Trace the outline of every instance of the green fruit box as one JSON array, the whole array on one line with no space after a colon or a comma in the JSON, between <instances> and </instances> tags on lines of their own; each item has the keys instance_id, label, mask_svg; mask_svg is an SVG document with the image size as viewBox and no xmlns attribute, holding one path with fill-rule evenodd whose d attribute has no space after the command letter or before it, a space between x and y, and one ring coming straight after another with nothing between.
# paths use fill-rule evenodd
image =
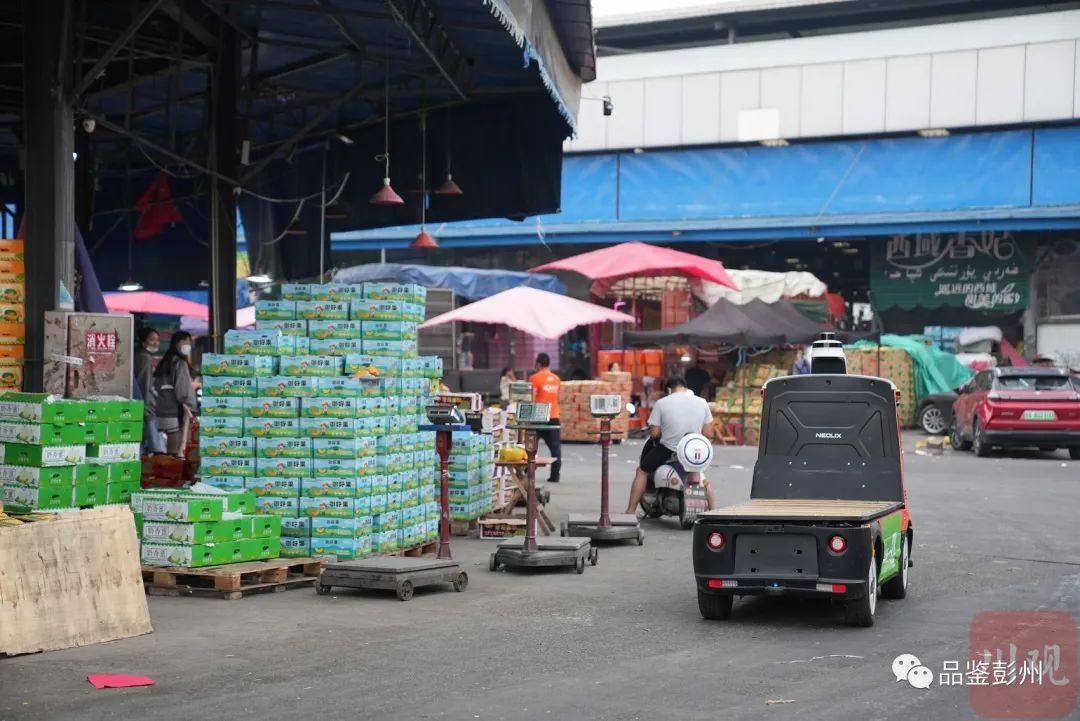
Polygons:
<instances>
[{"instance_id":1,"label":"green fruit box","mask_svg":"<svg viewBox=\"0 0 1080 721\"><path fill-rule=\"evenodd\" d=\"M132 493L131 504L133 511L142 515L145 521L170 521L175 522L220 521L226 510L226 498L192 497L160 493L149 493L145 492Z\"/></svg>"},{"instance_id":2,"label":"green fruit box","mask_svg":"<svg viewBox=\"0 0 1080 721\"><path fill-rule=\"evenodd\" d=\"M46 467L76 465L85 461L87 457L87 447L83 445L55 446L41 446L11 443L0 444L0 462L10 465L16 465Z\"/></svg>"},{"instance_id":3,"label":"green fruit box","mask_svg":"<svg viewBox=\"0 0 1080 721\"><path fill-rule=\"evenodd\" d=\"M349 303L336 301L297 301L297 317L310 321L315 320L340 320L345 321L349 320Z\"/></svg>"},{"instance_id":4,"label":"green fruit box","mask_svg":"<svg viewBox=\"0 0 1080 721\"><path fill-rule=\"evenodd\" d=\"M203 397L212 397L253 398L257 396L257 381L261 385L265 378L239 378L215 376L208 376L203 378Z\"/></svg>"},{"instance_id":5,"label":"green fruit box","mask_svg":"<svg viewBox=\"0 0 1080 721\"><path fill-rule=\"evenodd\" d=\"M360 436L357 425L362 419L312 418L301 418L299 421L301 434L310 438L330 438L349 439Z\"/></svg>"},{"instance_id":6,"label":"green fruit box","mask_svg":"<svg viewBox=\"0 0 1080 721\"><path fill-rule=\"evenodd\" d=\"M70 483L62 483L44 487L33 487L10 484L3 484L0 497L6 511L23 512L34 510L52 510L72 507L74 498L74 486Z\"/></svg>"},{"instance_id":7,"label":"green fruit box","mask_svg":"<svg viewBox=\"0 0 1080 721\"><path fill-rule=\"evenodd\" d=\"M105 432L105 440L110 443L116 443L141 442L143 437L143 423L140 421L111 421L104 424ZM87 442L92 442L88 435Z\"/></svg>"},{"instance_id":8,"label":"green fruit box","mask_svg":"<svg viewBox=\"0 0 1080 721\"><path fill-rule=\"evenodd\" d=\"M209 522L176 523L145 520L140 538L147 543L168 543L186 545L198 545L210 543L222 543L241 540L249 536L251 524L243 519Z\"/></svg>"},{"instance_id":9,"label":"green fruit box","mask_svg":"<svg viewBox=\"0 0 1080 721\"><path fill-rule=\"evenodd\" d=\"M289 335L299 337L303 337L307 336L308 330L308 320L256 320L256 330L278 330L284 335Z\"/></svg>"},{"instance_id":10,"label":"green fruit box","mask_svg":"<svg viewBox=\"0 0 1080 721\"><path fill-rule=\"evenodd\" d=\"M354 478L335 478L326 477L322 478L305 478L301 480L300 498L321 498L325 497L354 499L360 494L360 479Z\"/></svg>"},{"instance_id":11,"label":"green fruit box","mask_svg":"<svg viewBox=\"0 0 1080 721\"><path fill-rule=\"evenodd\" d=\"M373 531L373 517L368 515L354 518L336 518L318 517L312 519L311 528L311 538L357 538L370 535Z\"/></svg>"},{"instance_id":12,"label":"green fruit box","mask_svg":"<svg viewBox=\"0 0 1080 721\"><path fill-rule=\"evenodd\" d=\"M84 401L68 400L52 395L41 393L26 393L11 391L0 393L0 419L4 420L27 423L67 424L86 422L90 404Z\"/></svg>"},{"instance_id":13,"label":"green fruit box","mask_svg":"<svg viewBox=\"0 0 1080 721\"><path fill-rule=\"evenodd\" d=\"M49 424L37 424L6 422L0 422L0 442L5 442L52 446L59 445L75 445L87 442L87 426L76 424L57 425ZM100 423L100 432L104 432L104 425Z\"/></svg>"},{"instance_id":14,"label":"green fruit box","mask_svg":"<svg viewBox=\"0 0 1080 721\"><path fill-rule=\"evenodd\" d=\"M304 398L301 404L301 417L308 418L354 418L358 416L358 399L354 398Z\"/></svg>"},{"instance_id":15,"label":"green fruit box","mask_svg":"<svg viewBox=\"0 0 1080 721\"><path fill-rule=\"evenodd\" d=\"M281 363L281 375L286 376L326 377L335 376L341 376L343 371L343 361L342 357L329 356L306 355L302 356L283 357Z\"/></svg>"},{"instance_id":16,"label":"green fruit box","mask_svg":"<svg viewBox=\"0 0 1080 721\"><path fill-rule=\"evenodd\" d=\"M396 300L420 304L426 304L427 289L423 286L415 284L401 284L377 282L365 282L363 289L363 298L371 300Z\"/></svg>"},{"instance_id":17,"label":"green fruit box","mask_svg":"<svg viewBox=\"0 0 1080 721\"><path fill-rule=\"evenodd\" d=\"M191 545L156 543L144 543L141 547L140 557L143 564L154 566L166 566L190 568L219 565L241 560L233 557L241 554L239 547L233 543L226 543Z\"/></svg>"},{"instance_id":18,"label":"green fruit box","mask_svg":"<svg viewBox=\"0 0 1080 721\"><path fill-rule=\"evenodd\" d=\"M398 300L368 300L352 301L350 309L351 317L357 321L405 321L405 302Z\"/></svg>"},{"instance_id":19,"label":"green fruit box","mask_svg":"<svg viewBox=\"0 0 1080 721\"><path fill-rule=\"evenodd\" d=\"M244 418L243 423L243 432L245 436L260 438L291 438L300 436L302 430L301 419L295 418Z\"/></svg>"},{"instance_id":20,"label":"green fruit box","mask_svg":"<svg viewBox=\"0 0 1080 721\"><path fill-rule=\"evenodd\" d=\"M141 452L140 444L137 442L126 443L88 444L86 448L86 457L99 459L104 462L131 461L139 459Z\"/></svg>"},{"instance_id":21,"label":"green fruit box","mask_svg":"<svg viewBox=\"0 0 1080 721\"><path fill-rule=\"evenodd\" d=\"M220 490L232 492L237 491L242 491L246 489L246 478L242 476L203 476L200 480L203 484Z\"/></svg>"},{"instance_id":22,"label":"green fruit box","mask_svg":"<svg viewBox=\"0 0 1080 721\"><path fill-rule=\"evenodd\" d=\"M243 520L246 525L245 537L252 539L280 538L282 530L282 520L280 517L260 515L244 515Z\"/></svg>"},{"instance_id":23,"label":"green fruit box","mask_svg":"<svg viewBox=\"0 0 1080 721\"><path fill-rule=\"evenodd\" d=\"M51 488L74 484L76 467L69 466L46 468L26 466L0 465L0 484L27 487Z\"/></svg>"},{"instance_id":24,"label":"green fruit box","mask_svg":"<svg viewBox=\"0 0 1080 721\"><path fill-rule=\"evenodd\" d=\"M295 301L289 300L273 301L275 300L261 300L255 302L255 317L257 321L262 320L296 320L296 305Z\"/></svg>"},{"instance_id":25,"label":"green fruit box","mask_svg":"<svg viewBox=\"0 0 1080 721\"><path fill-rule=\"evenodd\" d=\"M89 405L87 412L87 420L95 422L137 422L141 425L144 414L144 402L140 400L134 400L118 396L91 396L87 401Z\"/></svg>"},{"instance_id":26,"label":"green fruit box","mask_svg":"<svg viewBox=\"0 0 1080 721\"><path fill-rule=\"evenodd\" d=\"M323 356L343 356L350 353L360 353L362 350L362 341L359 339L330 339L322 340L310 339L308 346L310 355Z\"/></svg>"},{"instance_id":27,"label":"green fruit box","mask_svg":"<svg viewBox=\"0 0 1080 721\"><path fill-rule=\"evenodd\" d=\"M399 359L403 358L416 357L418 352L417 339L395 340L372 339L364 338L363 343L363 350L366 355Z\"/></svg>"},{"instance_id":28,"label":"green fruit box","mask_svg":"<svg viewBox=\"0 0 1080 721\"><path fill-rule=\"evenodd\" d=\"M307 539L311 534L311 525L312 519L307 517L277 517L280 522L281 536L291 538L300 538Z\"/></svg>"},{"instance_id":29,"label":"green fruit box","mask_svg":"<svg viewBox=\"0 0 1080 721\"><path fill-rule=\"evenodd\" d=\"M358 398L356 404L356 417L361 418L376 417L388 415L392 413L396 413L396 409L391 408L391 399L383 398Z\"/></svg>"},{"instance_id":30,"label":"green fruit box","mask_svg":"<svg viewBox=\"0 0 1080 721\"><path fill-rule=\"evenodd\" d=\"M111 482L106 484L106 498L105 502L108 504L129 504L131 496L139 491L141 487L139 481L130 481L128 482Z\"/></svg>"},{"instance_id":31,"label":"green fruit box","mask_svg":"<svg viewBox=\"0 0 1080 721\"><path fill-rule=\"evenodd\" d=\"M117 483L140 482L142 475L142 465L140 461L125 461L106 464L109 470L109 475L108 479L110 483Z\"/></svg>"},{"instance_id":32,"label":"green fruit box","mask_svg":"<svg viewBox=\"0 0 1080 721\"><path fill-rule=\"evenodd\" d=\"M351 398L360 397L365 389L363 380L353 377L321 377L316 379L316 384L314 396L319 397L330 397Z\"/></svg>"},{"instance_id":33,"label":"green fruit box","mask_svg":"<svg viewBox=\"0 0 1080 721\"><path fill-rule=\"evenodd\" d=\"M344 372L348 375L360 378L378 378L397 377L401 375L401 359L383 357L363 353L345 355Z\"/></svg>"},{"instance_id":34,"label":"green fruit box","mask_svg":"<svg viewBox=\"0 0 1080 721\"><path fill-rule=\"evenodd\" d=\"M250 418L297 418L300 413L300 398L288 397L261 397L259 398L244 399L243 408L244 416Z\"/></svg>"},{"instance_id":35,"label":"green fruit box","mask_svg":"<svg viewBox=\"0 0 1080 721\"><path fill-rule=\"evenodd\" d=\"M255 456L260 459L282 459L286 458L307 459L312 458L313 440L308 438L259 438L253 439L255 443Z\"/></svg>"},{"instance_id":36,"label":"green fruit box","mask_svg":"<svg viewBox=\"0 0 1080 721\"><path fill-rule=\"evenodd\" d=\"M191 490L181 491L183 497L196 498L220 499L225 502L225 512L247 514L254 513L255 507L255 494L246 490L221 492L206 490L202 491L196 490L199 486L193 486Z\"/></svg>"},{"instance_id":37,"label":"green fruit box","mask_svg":"<svg viewBox=\"0 0 1080 721\"><path fill-rule=\"evenodd\" d=\"M200 436L200 455L215 458L254 458L256 451L256 439L251 437L214 437Z\"/></svg>"},{"instance_id":38,"label":"green fruit box","mask_svg":"<svg viewBox=\"0 0 1080 721\"><path fill-rule=\"evenodd\" d=\"M275 356L292 354L295 350L295 336L287 336L276 330L239 330L233 329L226 332L224 340L224 353L229 354Z\"/></svg>"},{"instance_id":39,"label":"green fruit box","mask_svg":"<svg viewBox=\"0 0 1080 721\"><path fill-rule=\"evenodd\" d=\"M74 467L74 480L77 485L104 483L109 482L109 469L108 465L87 462Z\"/></svg>"},{"instance_id":40,"label":"green fruit box","mask_svg":"<svg viewBox=\"0 0 1080 721\"><path fill-rule=\"evenodd\" d=\"M255 458L239 458L223 457L217 458L204 456L200 458L199 473L200 477L213 476L255 476Z\"/></svg>"},{"instance_id":41,"label":"green fruit box","mask_svg":"<svg viewBox=\"0 0 1080 721\"><path fill-rule=\"evenodd\" d=\"M288 519L300 516L299 497L288 498L271 496L260 496L256 498L256 513L260 514L273 515L282 517L284 524Z\"/></svg>"},{"instance_id":42,"label":"green fruit box","mask_svg":"<svg viewBox=\"0 0 1080 721\"><path fill-rule=\"evenodd\" d=\"M286 478L296 479L312 476L312 460L308 458L256 458L256 475L259 479Z\"/></svg>"},{"instance_id":43,"label":"green fruit box","mask_svg":"<svg viewBox=\"0 0 1080 721\"><path fill-rule=\"evenodd\" d=\"M218 437L234 437L243 435L245 427L245 419L241 418L229 417L210 416L200 419L199 430L200 439L204 437L210 439Z\"/></svg>"},{"instance_id":44,"label":"green fruit box","mask_svg":"<svg viewBox=\"0 0 1080 721\"><path fill-rule=\"evenodd\" d=\"M311 517L326 517L351 518L356 516L354 499L328 496L320 497L300 497L300 514Z\"/></svg>"},{"instance_id":45,"label":"green fruit box","mask_svg":"<svg viewBox=\"0 0 1080 721\"><path fill-rule=\"evenodd\" d=\"M313 284L311 288L311 294L312 300L348 302L363 298L363 284Z\"/></svg>"},{"instance_id":46,"label":"green fruit box","mask_svg":"<svg viewBox=\"0 0 1080 721\"><path fill-rule=\"evenodd\" d=\"M295 301L302 300L306 301L311 300L312 294L312 284L282 284L281 289L281 298L284 300L290 300Z\"/></svg>"},{"instance_id":47,"label":"green fruit box","mask_svg":"<svg viewBox=\"0 0 1080 721\"><path fill-rule=\"evenodd\" d=\"M201 418L215 417L227 417L242 418L245 414L245 403L255 399L232 397L204 397L201 402L200 415Z\"/></svg>"},{"instance_id":48,"label":"green fruit box","mask_svg":"<svg viewBox=\"0 0 1080 721\"><path fill-rule=\"evenodd\" d=\"M350 320L313 320L308 322L308 337L313 340L346 339L362 339L362 327L360 321Z\"/></svg>"},{"instance_id":49,"label":"green fruit box","mask_svg":"<svg viewBox=\"0 0 1080 721\"><path fill-rule=\"evenodd\" d=\"M377 452L377 441L373 436L363 438L316 438L311 441L315 460L326 459L352 459L366 457L374 457Z\"/></svg>"},{"instance_id":50,"label":"green fruit box","mask_svg":"<svg viewBox=\"0 0 1080 721\"><path fill-rule=\"evenodd\" d=\"M362 340L378 340L399 341L417 339L417 324L403 321L362 321Z\"/></svg>"},{"instance_id":51,"label":"green fruit box","mask_svg":"<svg viewBox=\"0 0 1080 721\"><path fill-rule=\"evenodd\" d=\"M203 355L201 368L204 376L213 376L240 377L247 378L263 376L272 376L277 374L278 361L276 356L224 354L208 353Z\"/></svg>"},{"instance_id":52,"label":"green fruit box","mask_svg":"<svg viewBox=\"0 0 1080 721\"><path fill-rule=\"evenodd\" d=\"M281 546L280 551L280 557L285 558L306 558L311 556L310 538L305 535L304 537L281 537L280 542Z\"/></svg>"},{"instance_id":53,"label":"green fruit box","mask_svg":"<svg viewBox=\"0 0 1080 721\"><path fill-rule=\"evenodd\" d=\"M287 397L298 398L315 396L316 378L297 376L274 376L256 379L258 384L258 396L273 397ZM253 392L252 397L257 396Z\"/></svg>"},{"instance_id":54,"label":"green fruit box","mask_svg":"<svg viewBox=\"0 0 1080 721\"><path fill-rule=\"evenodd\" d=\"M319 458L314 460L311 473L307 475L317 478L352 478L375 475L377 471L376 461L374 457L351 459L329 459Z\"/></svg>"}]
</instances>

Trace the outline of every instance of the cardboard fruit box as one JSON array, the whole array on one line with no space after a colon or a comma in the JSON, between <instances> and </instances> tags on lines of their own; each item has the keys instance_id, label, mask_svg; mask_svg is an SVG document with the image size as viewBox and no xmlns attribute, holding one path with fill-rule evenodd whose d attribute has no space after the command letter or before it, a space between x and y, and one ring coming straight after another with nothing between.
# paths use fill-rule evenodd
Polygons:
<instances>
[{"instance_id":1,"label":"cardboard fruit box","mask_svg":"<svg viewBox=\"0 0 1080 721\"><path fill-rule=\"evenodd\" d=\"M216 397L203 397L201 405L201 418L216 417L229 417L242 418L245 413L245 402L253 399L226 397L222 398Z\"/></svg>"},{"instance_id":2,"label":"cardboard fruit box","mask_svg":"<svg viewBox=\"0 0 1080 721\"><path fill-rule=\"evenodd\" d=\"M287 458L308 459L312 458L312 439L306 438L258 438L252 439L255 444L255 456L261 459L283 459Z\"/></svg>"},{"instance_id":3,"label":"cardboard fruit box","mask_svg":"<svg viewBox=\"0 0 1080 721\"><path fill-rule=\"evenodd\" d=\"M26 466L0 465L0 484L18 486L47 488L73 484L75 480L75 466L68 466L45 468Z\"/></svg>"},{"instance_id":4,"label":"cardboard fruit box","mask_svg":"<svg viewBox=\"0 0 1080 721\"><path fill-rule=\"evenodd\" d=\"M211 522L176 523L153 521L145 521L142 528L141 539L145 542L153 543L157 542L187 545L199 545L209 543L220 543L244 539L250 530L250 523L242 519Z\"/></svg>"},{"instance_id":5,"label":"cardboard fruit box","mask_svg":"<svg viewBox=\"0 0 1080 721\"><path fill-rule=\"evenodd\" d=\"M86 422L89 405L85 401L69 400L43 393L29 393L6 391L0 395L0 419L17 422L28 423L66 424Z\"/></svg>"},{"instance_id":6,"label":"cardboard fruit box","mask_svg":"<svg viewBox=\"0 0 1080 721\"><path fill-rule=\"evenodd\" d=\"M259 397L261 398L243 399L243 416L249 418L298 418L300 408L300 398L286 397Z\"/></svg>"},{"instance_id":7,"label":"cardboard fruit box","mask_svg":"<svg viewBox=\"0 0 1080 721\"><path fill-rule=\"evenodd\" d=\"M139 442L123 443L90 444L86 445L86 457L98 459L103 462L115 462L139 460L141 451Z\"/></svg>"},{"instance_id":8,"label":"cardboard fruit box","mask_svg":"<svg viewBox=\"0 0 1080 721\"><path fill-rule=\"evenodd\" d=\"M204 375L211 376L245 377L272 376L277 374L278 361L277 356L224 354L208 353L203 355L201 368Z\"/></svg>"},{"instance_id":9,"label":"cardboard fruit box","mask_svg":"<svg viewBox=\"0 0 1080 721\"><path fill-rule=\"evenodd\" d=\"M86 443L86 434L84 426L76 424L59 425L0 422L0 442L20 443L38 445L74 445Z\"/></svg>"},{"instance_id":10,"label":"cardboard fruit box","mask_svg":"<svg viewBox=\"0 0 1080 721\"><path fill-rule=\"evenodd\" d=\"M87 449L86 445L45 446L11 443L2 443L0 447L0 462L11 465L46 467L76 465L84 462L87 457Z\"/></svg>"},{"instance_id":11,"label":"cardboard fruit box","mask_svg":"<svg viewBox=\"0 0 1080 721\"><path fill-rule=\"evenodd\" d=\"M7 511L24 512L35 510L52 510L72 507L74 498L74 486L70 483L62 483L44 487L35 487L4 484L0 496L0 502Z\"/></svg>"},{"instance_id":12,"label":"cardboard fruit box","mask_svg":"<svg viewBox=\"0 0 1080 721\"><path fill-rule=\"evenodd\" d=\"M78 483L74 486L74 496L73 505L77 507L88 507L106 504L107 492L107 483L103 478L94 482Z\"/></svg>"},{"instance_id":13,"label":"cardboard fruit box","mask_svg":"<svg viewBox=\"0 0 1080 721\"><path fill-rule=\"evenodd\" d=\"M105 504L129 504L131 495L139 491L141 487L138 481L128 482L107 483Z\"/></svg>"},{"instance_id":14,"label":"cardboard fruit box","mask_svg":"<svg viewBox=\"0 0 1080 721\"><path fill-rule=\"evenodd\" d=\"M181 495L162 493L149 493L144 491L132 494L131 503L133 511L142 515L145 521L195 522L220 521L226 509L226 502L224 498L196 497L186 497Z\"/></svg>"},{"instance_id":15,"label":"cardboard fruit box","mask_svg":"<svg viewBox=\"0 0 1080 721\"><path fill-rule=\"evenodd\" d=\"M74 480L77 485L87 484L104 483L109 482L109 469L107 465L91 463L90 462L71 467L74 473Z\"/></svg>"},{"instance_id":16,"label":"cardboard fruit box","mask_svg":"<svg viewBox=\"0 0 1080 721\"><path fill-rule=\"evenodd\" d=\"M233 551L239 552L239 548L228 543L190 545L146 543L141 546L140 559L144 565L193 568L218 565L233 562Z\"/></svg>"}]
</instances>

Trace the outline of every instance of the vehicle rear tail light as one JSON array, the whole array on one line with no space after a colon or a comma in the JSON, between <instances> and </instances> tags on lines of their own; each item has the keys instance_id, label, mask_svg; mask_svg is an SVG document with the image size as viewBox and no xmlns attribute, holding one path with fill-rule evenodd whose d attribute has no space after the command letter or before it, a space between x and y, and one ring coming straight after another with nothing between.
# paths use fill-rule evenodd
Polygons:
<instances>
[{"instance_id":1,"label":"vehicle rear tail light","mask_svg":"<svg viewBox=\"0 0 1080 721\"><path fill-rule=\"evenodd\" d=\"M839 535L833 535L828 541L829 549L833 552L839 554L845 552L848 545L846 539Z\"/></svg>"},{"instance_id":2,"label":"vehicle rear tail light","mask_svg":"<svg viewBox=\"0 0 1080 721\"><path fill-rule=\"evenodd\" d=\"M825 592L840 593L845 593L847 590L846 584L836 584L820 583L816 585L816 590Z\"/></svg>"},{"instance_id":3,"label":"vehicle rear tail light","mask_svg":"<svg viewBox=\"0 0 1080 721\"><path fill-rule=\"evenodd\" d=\"M707 584L709 588L724 588L737 587L738 583L736 580L722 579L710 579Z\"/></svg>"},{"instance_id":4,"label":"vehicle rear tail light","mask_svg":"<svg viewBox=\"0 0 1080 721\"><path fill-rule=\"evenodd\" d=\"M709 548L713 550L720 550L725 544L725 536L720 532L714 531L709 533L706 538L706 542Z\"/></svg>"}]
</instances>

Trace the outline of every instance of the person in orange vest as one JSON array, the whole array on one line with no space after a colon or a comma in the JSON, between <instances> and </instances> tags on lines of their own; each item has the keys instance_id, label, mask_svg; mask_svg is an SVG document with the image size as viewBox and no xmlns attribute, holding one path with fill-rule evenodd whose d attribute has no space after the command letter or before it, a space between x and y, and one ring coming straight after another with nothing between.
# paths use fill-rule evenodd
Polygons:
<instances>
[{"instance_id":1,"label":"person in orange vest","mask_svg":"<svg viewBox=\"0 0 1080 721\"><path fill-rule=\"evenodd\" d=\"M538 432L538 437L546 443L552 456L555 460L551 467L548 483L556 483L560 481L561 461L561 452L558 396L562 380L550 370L550 357L545 353L541 353L537 356L536 363L537 371L529 378L533 389L533 401L539 403L549 403L551 407L550 414L551 428Z\"/></svg>"}]
</instances>

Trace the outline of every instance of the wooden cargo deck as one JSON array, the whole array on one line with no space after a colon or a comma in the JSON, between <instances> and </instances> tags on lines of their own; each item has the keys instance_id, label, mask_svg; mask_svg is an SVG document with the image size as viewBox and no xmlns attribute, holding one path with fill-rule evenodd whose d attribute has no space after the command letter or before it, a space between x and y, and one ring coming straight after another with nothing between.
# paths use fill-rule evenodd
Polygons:
<instances>
[{"instance_id":1,"label":"wooden cargo deck","mask_svg":"<svg viewBox=\"0 0 1080 721\"><path fill-rule=\"evenodd\" d=\"M868 521L903 508L903 503L890 501L824 500L818 499L762 499L758 498L741 504L719 508L700 514L701 518L715 520L754 520L815 521L830 520L852 522L861 522Z\"/></svg>"}]
</instances>

